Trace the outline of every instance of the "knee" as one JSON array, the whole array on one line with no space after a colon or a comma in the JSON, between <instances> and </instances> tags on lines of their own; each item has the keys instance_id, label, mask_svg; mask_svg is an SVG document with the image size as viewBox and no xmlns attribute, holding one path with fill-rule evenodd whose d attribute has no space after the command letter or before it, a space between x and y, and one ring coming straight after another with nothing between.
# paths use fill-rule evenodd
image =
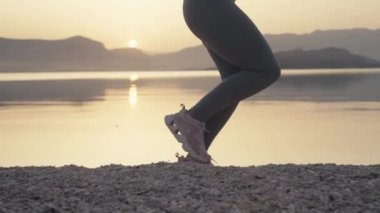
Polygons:
<instances>
[{"instance_id":1,"label":"knee","mask_svg":"<svg viewBox=\"0 0 380 213\"><path fill-rule=\"evenodd\" d=\"M275 82L280 78L281 74L281 67L277 64L271 68L267 71L267 75L266 75L269 82L271 84Z\"/></svg>"},{"instance_id":2,"label":"knee","mask_svg":"<svg viewBox=\"0 0 380 213\"><path fill-rule=\"evenodd\" d=\"M274 76L273 77L273 82L277 81L281 76L281 68L282 67L278 66L273 70L274 75L273 73Z\"/></svg>"}]
</instances>

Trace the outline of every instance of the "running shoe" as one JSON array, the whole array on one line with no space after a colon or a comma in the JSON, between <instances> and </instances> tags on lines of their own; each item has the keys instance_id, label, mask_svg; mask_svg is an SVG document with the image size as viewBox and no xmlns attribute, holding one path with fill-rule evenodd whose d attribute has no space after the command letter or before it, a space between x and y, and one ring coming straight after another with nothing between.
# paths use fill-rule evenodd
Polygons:
<instances>
[{"instance_id":1,"label":"running shoe","mask_svg":"<svg viewBox=\"0 0 380 213\"><path fill-rule=\"evenodd\" d=\"M204 141L204 131L210 132L205 127L205 123L197 120L191 117L188 111L185 107L185 105L181 103L182 109L178 112L174 114L166 115L165 118L165 122L167 126L172 133L174 135L178 142L182 143L182 148L187 152L194 158L202 162L206 163L211 161L211 156L207 152Z\"/></svg>"}]
</instances>

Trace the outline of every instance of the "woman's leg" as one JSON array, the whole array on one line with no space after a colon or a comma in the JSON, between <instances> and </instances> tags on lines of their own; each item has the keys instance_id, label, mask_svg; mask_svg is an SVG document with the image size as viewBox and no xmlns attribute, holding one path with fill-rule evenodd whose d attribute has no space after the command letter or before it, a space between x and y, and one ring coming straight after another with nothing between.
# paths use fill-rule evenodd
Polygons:
<instances>
[{"instance_id":1,"label":"woman's leg","mask_svg":"<svg viewBox=\"0 0 380 213\"><path fill-rule=\"evenodd\" d=\"M235 103L230 106L223 109L217 112L209 118L206 122L206 128L211 132L205 132L204 140L205 142L206 149L207 151L210 147L213 141L218 134L225 125L230 118L233 113L238 105L238 103Z\"/></svg>"},{"instance_id":2,"label":"woman's leg","mask_svg":"<svg viewBox=\"0 0 380 213\"><path fill-rule=\"evenodd\" d=\"M223 81L207 94L197 103L193 107L189 109L191 115L196 119L203 122L207 121L210 117L219 111L227 107L238 103L242 100L251 96L259 92L267 87L274 82L275 82L279 75L272 73L264 73L266 74L257 73L247 70L243 70L227 78Z\"/></svg>"},{"instance_id":3,"label":"woman's leg","mask_svg":"<svg viewBox=\"0 0 380 213\"><path fill-rule=\"evenodd\" d=\"M206 127L210 132L205 132L204 140L205 142L206 150L208 150L211 144L215 138L228 121L238 105L238 103L234 103L229 106L217 112L210 117L205 123ZM239 69L221 58L214 52L209 48L205 46L210 56L214 62L220 74L222 80L233 74L239 72Z\"/></svg>"},{"instance_id":4,"label":"woman's leg","mask_svg":"<svg viewBox=\"0 0 380 213\"><path fill-rule=\"evenodd\" d=\"M191 115L196 119L205 122L213 115L221 110L239 102L257 93L266 88L277 80L280 76L280 68L270 48L265 39L255 25L243 11L231 1L227 0L195 0L187 1L185 0L184 9L185 20L192 32L209 48L221 58L239 69L239 71L227 77L218 85L207 94L189 110Z\"/></svg>"}]
</instances>

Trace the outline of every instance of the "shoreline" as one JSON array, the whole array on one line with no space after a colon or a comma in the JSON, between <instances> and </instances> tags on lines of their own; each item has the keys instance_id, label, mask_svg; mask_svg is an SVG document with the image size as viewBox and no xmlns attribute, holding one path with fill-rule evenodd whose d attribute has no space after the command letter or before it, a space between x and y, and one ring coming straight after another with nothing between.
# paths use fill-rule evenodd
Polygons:
<instances>
[{"instance_id":1,"label":"shoreline","mask_svg":"<svg viewBox=\"0 0 380 213\"><path fill-rule=\"evenodd\" d=\"M161 162L136 166L108 165L93 168L71 165L59 167L49 166L39 167L35 166L21 167L0 167L0 212L177 212L380 212L380 164L374 165L297 164L272 164L246 167L230 166L225 167L204 165L193 163L174 163Z\"/></svg>"}]
</instances>

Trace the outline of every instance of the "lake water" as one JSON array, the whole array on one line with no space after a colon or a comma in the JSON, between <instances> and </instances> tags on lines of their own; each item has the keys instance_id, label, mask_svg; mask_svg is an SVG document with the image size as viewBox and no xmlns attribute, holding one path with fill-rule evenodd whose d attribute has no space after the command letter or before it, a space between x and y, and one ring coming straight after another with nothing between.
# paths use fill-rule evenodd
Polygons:
<instances>
[{"instance_id":1,"label":"lake water","mask_svg":"<svg viewBox=\"0 0 380 213\"><path fill-rule=\"evenodd\" d=\"M38 73L0 74L0 166L43 166L48 165L59 166L71 164L93 167L110 164L136 165L162 161L176 162L175 153L185 154L165 125L163 118L167 114L181 110L180 103L184 103L188 109L221 81L217 70L207 71L104 72L58 73ZM271 87L256 95L241 101L235 112L214 141L209 152L219 165L225 166L232 165L239 166L293 163L379 164L380 158L380 69L347 69L345 70L284 70L281 79Z\"/></svg>"}]
</instances>

